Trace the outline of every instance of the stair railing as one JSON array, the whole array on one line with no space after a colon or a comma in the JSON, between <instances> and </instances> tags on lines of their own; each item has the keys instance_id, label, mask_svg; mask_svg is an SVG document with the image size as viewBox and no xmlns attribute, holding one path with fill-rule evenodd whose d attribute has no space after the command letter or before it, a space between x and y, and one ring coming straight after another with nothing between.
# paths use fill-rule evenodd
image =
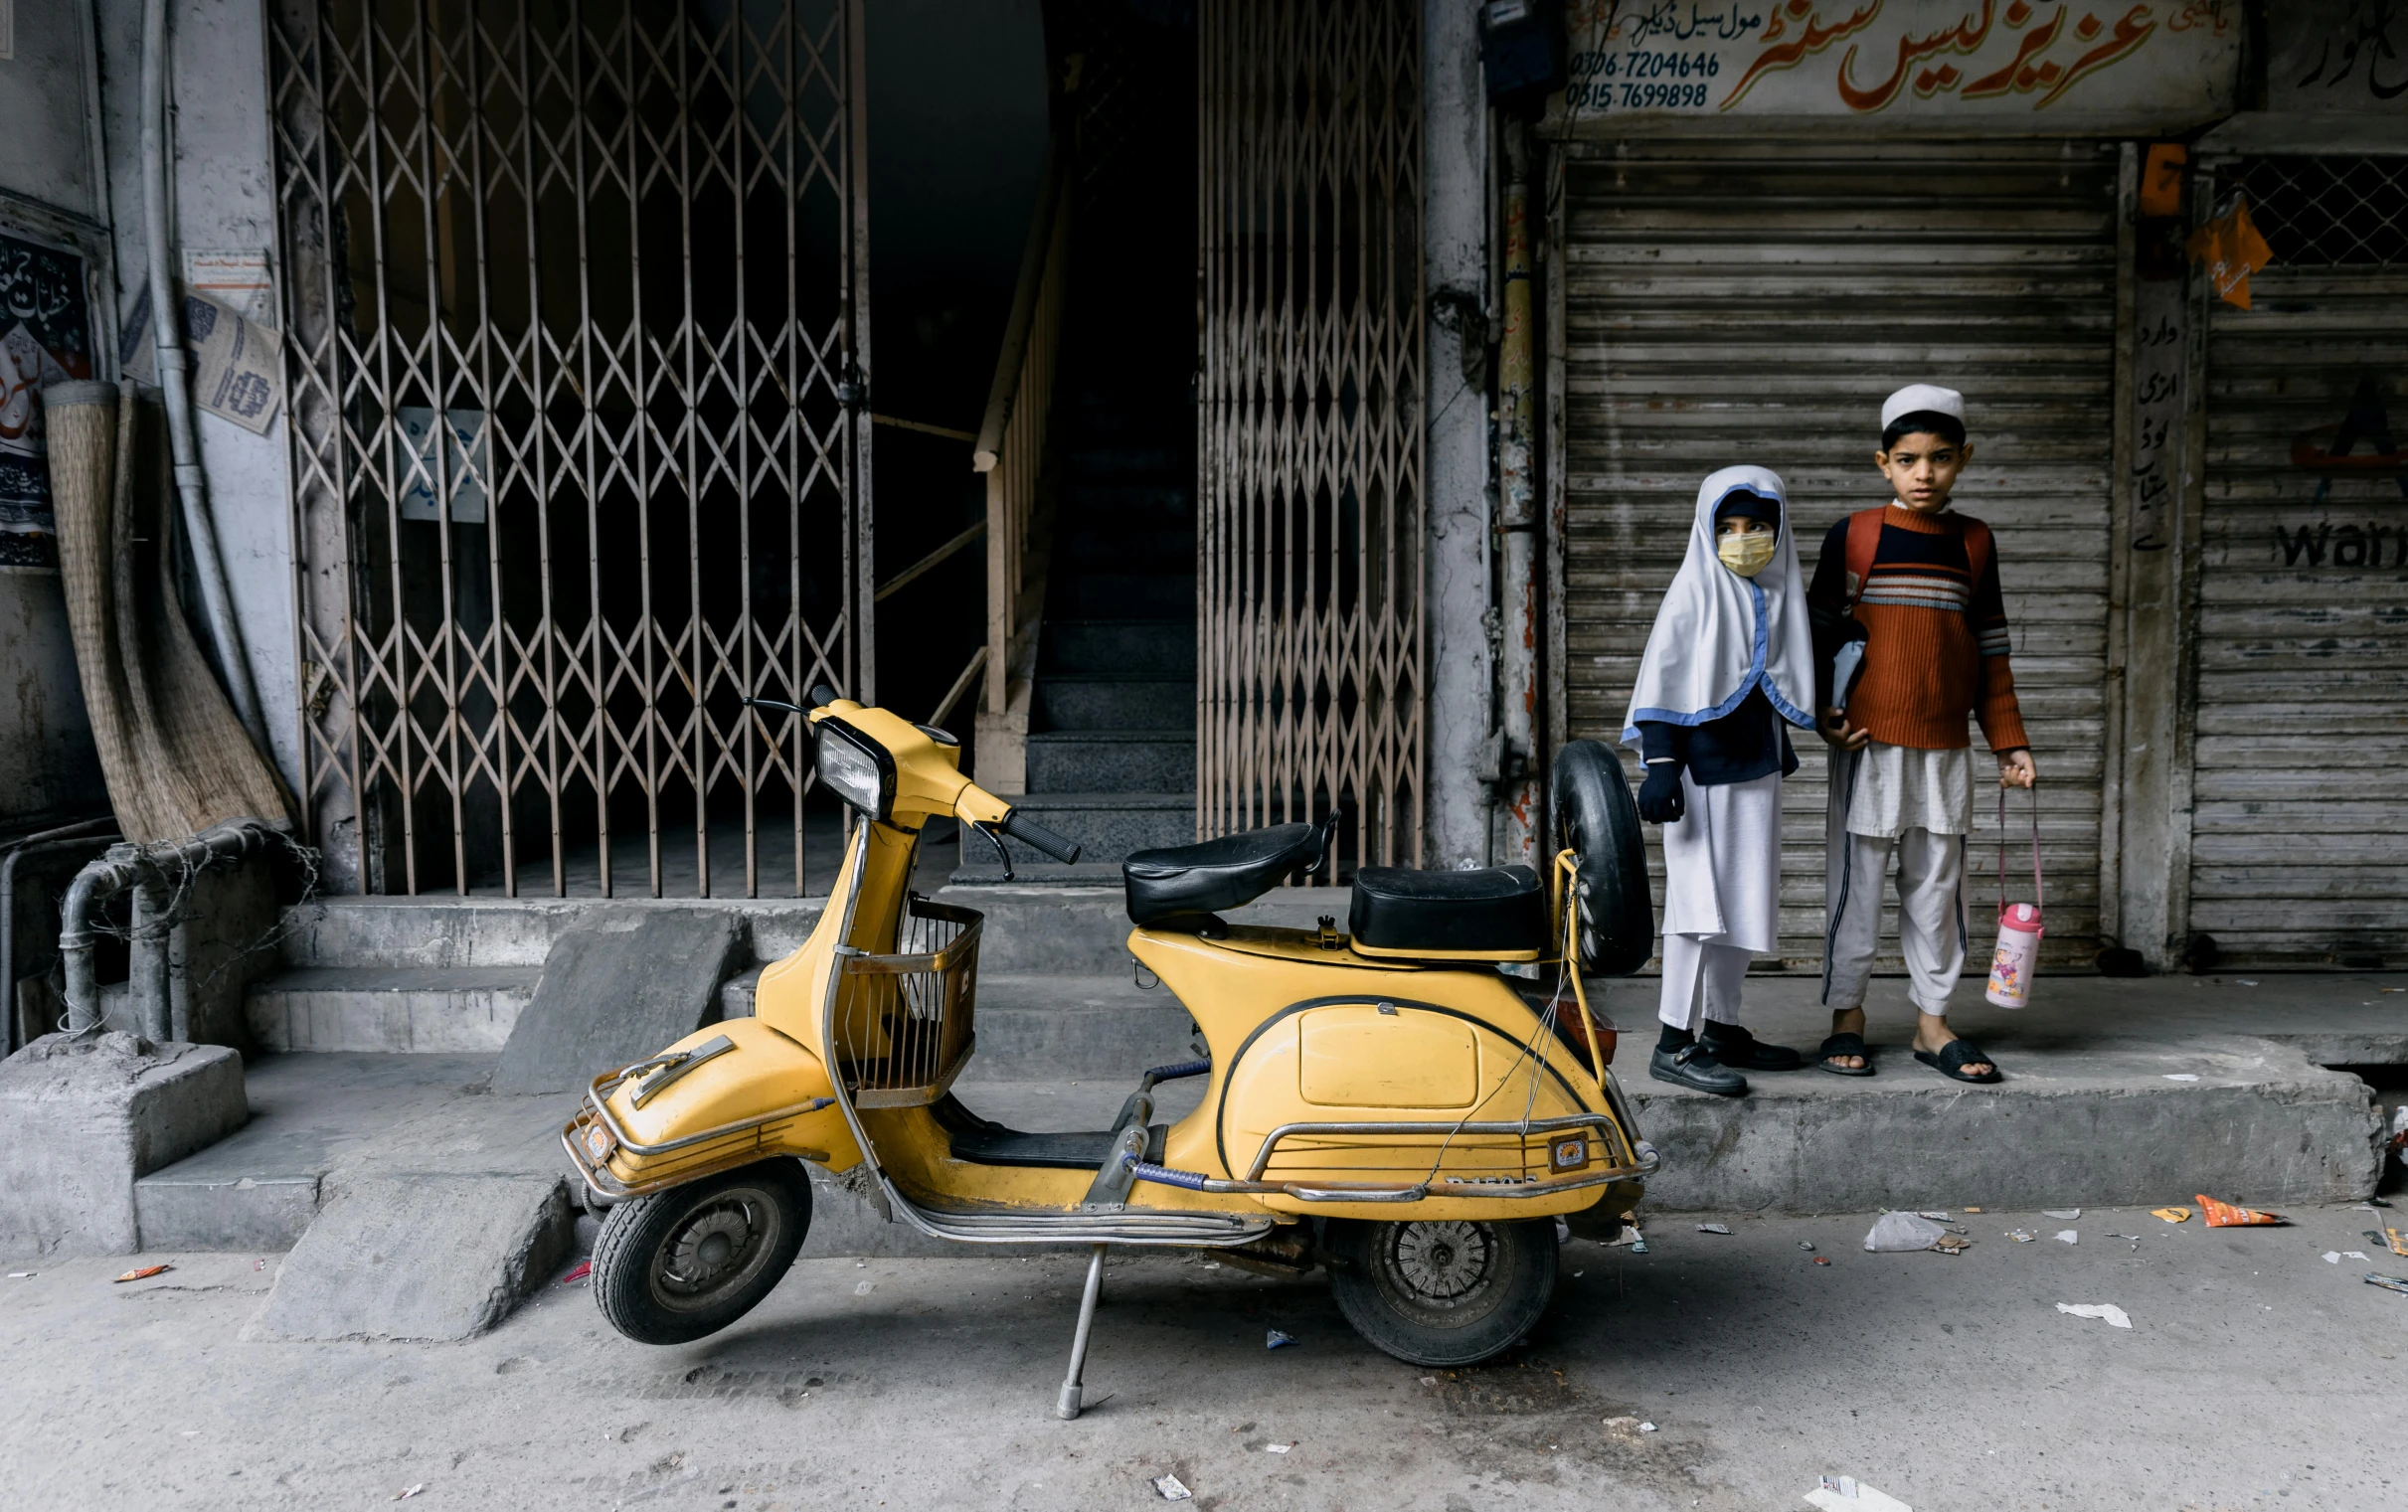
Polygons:
<instances>
[{"instance_id":1,"label":"stair railing","mask_svg":"<svg viewBox=\"0 0 2408 1512\"><path fill-rule=\"evenodd\" d=\"M1042 473L1061 336L1070 245L1070 179L1057 144L1031 225L1012 309L973 455L973 467L986 478L987 639L983 654L984 698L976 722L975 778L998 795L1026 792L1026 735L1051 547L1052 503Z\"/></svg>"}]
</instances>

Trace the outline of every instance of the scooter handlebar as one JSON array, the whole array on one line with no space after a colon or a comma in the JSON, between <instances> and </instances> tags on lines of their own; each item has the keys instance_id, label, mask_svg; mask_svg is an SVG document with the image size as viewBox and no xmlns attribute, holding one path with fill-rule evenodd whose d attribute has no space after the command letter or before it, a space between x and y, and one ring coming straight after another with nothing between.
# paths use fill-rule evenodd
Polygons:
<instances>
[{"instance_id":1,"label":"scooter handlebar","mask_svg":"<svg viewBox=\"0 0 2408 1512\"><path fill-rule=\"evenodd\" d=\"M1014 809L1008 812L1001 826L1003 833L1053 857L1064 864L1076 863L1081 853L1081 846L1060 836L1027 816L1020 810Z\"/></svg>"}]
</instances>

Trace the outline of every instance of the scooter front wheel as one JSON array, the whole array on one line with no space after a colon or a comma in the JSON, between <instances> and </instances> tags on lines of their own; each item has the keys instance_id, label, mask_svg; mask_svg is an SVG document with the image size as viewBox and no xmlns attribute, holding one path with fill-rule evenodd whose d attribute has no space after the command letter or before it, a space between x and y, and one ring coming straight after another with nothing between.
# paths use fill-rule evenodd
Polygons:
<instances>
[{"instance_id":1,"label":"scooter front wheel","mask_svg":"<svg viewBox=\"0 0 2408 1512\"><path fill-rule=\"evenodd\" d=\"M1331 1220L1324 1245L1344 1262L1331 1268L1331 1290L1344 1317L1368 1342L1393 1357L1421 1366L1466 1366L1489 1358L1512 1345L1534 1326L1551 1302L1559 1263L1552 1219L1503 1222L1466 1221L1383 1222Z\"/></svg>"},{"instance_id":2,"label":"scooter front wheel","mask_svg":"<svg viewBox=\"0 0 2408 1512\"><path fill-rule=\"evenodd\" d=\"M620 1333L639 1342L662 1345L689 1342L720 1330L750 1311L782 1279L803 1243L811 1215L810 1185L803 1167L795 1160L777 1157L616 1204L603 1222L592 1261L592 1286L601 1311Z\"/></svg>"}]
</instances>

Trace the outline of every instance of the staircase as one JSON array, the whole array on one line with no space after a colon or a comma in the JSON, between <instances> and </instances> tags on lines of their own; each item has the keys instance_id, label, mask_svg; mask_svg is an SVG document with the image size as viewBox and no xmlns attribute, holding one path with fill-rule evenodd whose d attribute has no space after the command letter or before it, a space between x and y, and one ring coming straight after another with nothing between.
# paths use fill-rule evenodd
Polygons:
<instances>
[{"instance_id":1,"label":"staircase","mask_svg":"<svg viewBox=\"0 0 2408 1512\"><path fill-rule=\"evenodd\" d=\"M1195 742L1195 576L1193 422L1182 374L1174 369L1165 382L1142 382L1113 358L1130 346L1153 346L1125 330L1080 332L1067 347L1057 529L1027 744L1027 793L1014 800L1053 829L1082 843L1086 865L1066 869L1015 847L1014 863L1035 880L1073 881L1147 847L1189 843L1194 837ZM984 872L993 860L973 853L964 860Z\"/></svg>"}]
</instances>

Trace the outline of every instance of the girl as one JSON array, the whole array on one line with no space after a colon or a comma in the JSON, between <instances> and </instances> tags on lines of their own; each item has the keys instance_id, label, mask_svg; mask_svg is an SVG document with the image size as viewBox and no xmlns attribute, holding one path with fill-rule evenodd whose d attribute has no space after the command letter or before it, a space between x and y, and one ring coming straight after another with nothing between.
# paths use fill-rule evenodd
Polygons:
<instances>
[{"instance_id":1,"label":"girl","mask_svg":"<svg viewBox=\"0 0 2408 1512\"><path fill-rule=\"evenodd\" d=\"M1742 985L1751 955L1776 948L1781 841L1780 782L1799 765L1787 727L1810 728L1814 681L1811 635L1783 482L1767 468L1743 466L1718 470L1701 485L1684 560L1659 609L1643 655L1623 739L1640 746L1648 773L1637 797L1642 818L1662 825L1666 882L1662 952L1661 1036L1649 1072L1659 1081L1729 1096L1748 1091L1744 1071L1797 1070L1804 1062L1795 1050L1760 1043L1738 1023Z\"/></svg>"}]
</instances>

